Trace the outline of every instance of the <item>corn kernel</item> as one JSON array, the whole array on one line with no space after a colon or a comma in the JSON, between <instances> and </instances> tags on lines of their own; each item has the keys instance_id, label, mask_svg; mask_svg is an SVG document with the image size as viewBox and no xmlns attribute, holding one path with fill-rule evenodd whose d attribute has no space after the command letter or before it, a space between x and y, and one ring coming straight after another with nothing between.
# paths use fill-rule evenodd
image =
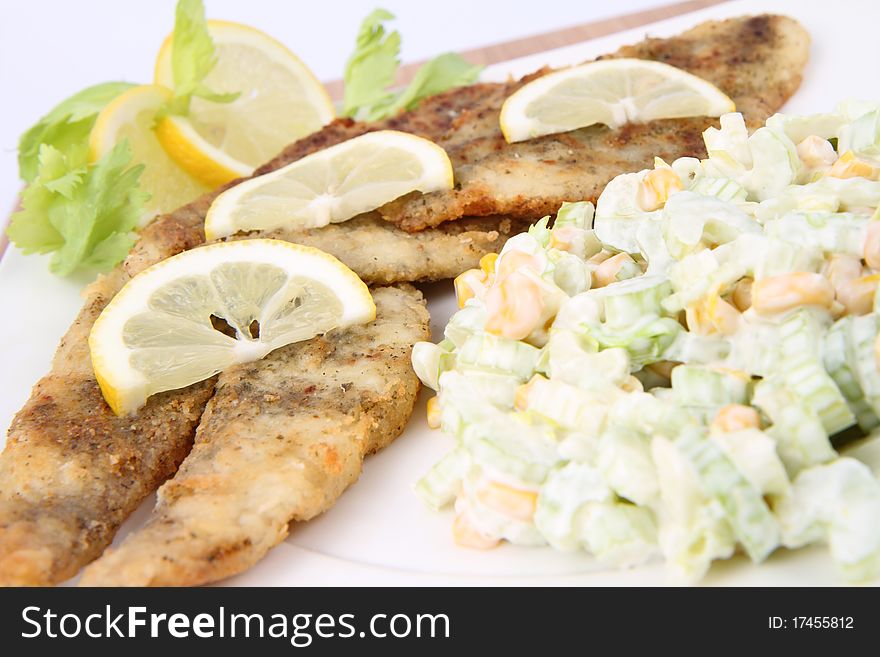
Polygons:
<instances>
[{"instance_id":1,"label":"corn kernel","mask_svg":"<svg viewBox=\"0 0 880 657\"><path fill-rule=\"evenodd\" d=\"M829 280L835 290L839 289L845 284L851 281L862 277L862 263L860 258L852 255L836 253L831 255L826 266L822 272Z\"/></svg>"},{"instance_id":2,"label":"corn kernel","mask_svg":"<svg viewBox=\"0 0 880 657\"><path fill-rule=\"evenodd\" d=\"M698 302L686 307L685 312L685 321L688 331L692 332L698 335L708 335L713 331L712 326L707 316L704 302Z\"/></svg>"},{"instance_id":3,"label":"corn kernel","mask_svg":"<svg viewBox=\"0 0 880 657\"><path fill-rule=\"evenodd\" d=\"M660 168L648 172L639 187L637 194L637 203L640 208L646 211L652 211L662 208L670 196L675 193L683 190L683 185L677 174L669 168Z\"/></svg>"},{"instance_id":4,"label":"corn kernel","mask_svg":"<svg viewBox=\"0 0 880 657\"><path fill-rule=\"evenodd\" d=\"M862 315L870 313L873 308L874 296L880 281L880 274L876 274L858 278L844 283L836 291L836 299L843 305L845 315Z\"/></svg>"},{"instance_id":5,"label":"corn kernel","mask_svg":"<svg viewBox=\"0 0 880 657\"><path fill-rule=\"evenodd\" d=\"M578 236L582 235L582 231L576 227L570 226L564 226L562 227L553 229L550 236L549 247L564 251L574 251Z\"/></svg>"},{"instance_id":6,"label":"corn kernel","mask_svg":"<svg viewBox=\"0 0 880 657\"><path fill-rule=\"evenodd\" d=\"M871 180L877 180L880 175L880 169L868 162L857 158L852 151L847 151L832 165L828 172L828 176L839 178L845 178L862 177Z\"/></svg>"},{"instance_id":7,"label":"corn kernel","mask_svg":"<svg viewBox=\"0 0 880 657\"><path fill-rule=\"evenodd\" d=\"M597 266L612 257L614 254L610 251L603 249L586 260L587 263L591 265Z\"/></svg>"},{"instance_id":8,"label":"corn kernel","mask_svg":"<svg viewBox=\"0 0 880 657\"><path fill-rule=\"evenodd\" d=\"M479 265L480 269L488 276L495 272L495 265L498 258L499 257L497 253L488 253L480 258Z\"/></svg>"},{"instance_id":9,"label":"corn kernel","mask_svg":"<svg viewBox=\"0 0 880 657\"><path fill-rule=\"evenodd\" d=\"M720 409L711 424L710 431L719 432L732 432L752 428L760 428L760 419L756 410L749 406L738 404L729 404Z\"/></svg>"},{"instance_id":10,"label":"corn kernel","mask_svg":"<svg viewBox=\"0 0 880 657\"><path fill-rule=\"evenodd\" d=\"M487 278L485 273L478 269L471 269L464 272L454 279L454 288L459 308L463 308L468 300L484 293Z\"/></svg>"},{"instance_id":11,"label":"corn kernel","mask_svg":"<svg viewBox=\"0 0 880 657\"><path fill-rule=\"evenodd\" d=\"M753 279L749 277L744 277L735 284L731 297L734 307L741 312L745 312L752 304L752 291Z\"/></svg>"},{"instance_id":12,"label":"corn kernel","mask_svg":"<svg viewBox=\"0 0 880 657\"><path fill-rule=\"evenodd\" d=\"M523 340L541 323L544 303L539 285L523 273L515 271L494 283L485 296L487 315L485 330L490 333L514 340Z\"/></svg>"},{"instance_id":13,"label":"corn kernel","mask_svg":"<svg viewBox=\"0 0 880 657\"><path fill-rule=\"evenodd\" d=\"M756 281L752 288L752 307L756 313L763 315L771 315L787 311L800 306L809 305L823 307L830 310L834 297L834 290L829 281L819 274L808 272L796 272L766 278Z\"/></svg>"},{"instance_id":14,"label":"corn kernel","mask_svg":"<svg viewBox=\"0 0 880 657\"><path fill-rule=\"evenodd\" d=\"M686 315L686 321L688 329L700 335L711 335L715 334L730 335L738 330L741 319L741 313L733 306L716 294L712 294L704 299L687 307L685 311Z\"/></svg>"},{"instance_id":15,"label":"corn kernel","mask_svg":"<svg viewBox=\"0 0 880 657\"><path fill-rule=\"evenodd\" d=\"M812 169L829 166L833 164L838 158L837 154L831 143L827 140L812 134L797 144L797 154L806 167Z\"/></svg>"},{"instance_id":16,"label":"corn kernel","mask_svg":"<svg viewBox=\"0 0 880 657\"><path fill-rule=\"evenodd\" d=\"M537 499L537 493L533 491L518 489L499 482L491 481L477 490L476 497L482 504L491 509L514 519L527 522L531 520L535 511Z\"/></svg>"},{"instance_id":17,"label":"corn kernel","mask_svg":"<svg viewBox=\"0 0 880 657\"><path fill-rule=\"evenodd\" d=\"M438 397L434 396L428 400L426 410L426 417L429 428L434 429L440 428L441 424L441 411Z\"/></svg>"},{"instance_id":18,"label":"corn kernel","mask_svg":"<svg viewBox=\"0 0 880 657\"><path fill-rule=\"evenodd\" d=\"M624 265L628 263L634 263L634 261L628 253L619 253L605 260L597 267L593 273L593 288L603 287L617 280L617 276Z\"/></svg>"},{"instance_id":19,"label":"corn kernel","mask_svg":"<svg viewBox=\"0 0 880 657\"><path fill-rule=\"evenodd\" d=\"M823 275L828 278L835 292L835 299L830 308L833 318L837 319L852 312L856 289L852 282L862 277L863 273L863 268L861 259L853 255L836 253L831 255L827 263L822 270Z\"/></svg>"},{"instance_id":20,"label":"corn kernel","mask_svg":"<svg viewBox=\"0 0 880 657\"><path fill-rule=\"evenodd\" d=\"M871 268L876 270L880 269L880 221L872 220L867 227L865 243L863 249L863 256L867 265Z\"/></svg>"},{"instance_id":21,"label":"corn kernel","mask_svg":"<svg viewBox=\"0 0 880 657\"><path fill-rule=\"evenodd\" d=\"M709 320L716 331L723 335L732 335L738 330L740 322L741 316L740 312L733 306L717 295L712 295L707 300L707 313Z\"/></svg>"},{"instance_id":22,"label":"corn kernel","mask_svg":"<svg viewBox=\"0 0 880 657\"><path fill-rule=\"evenodd\" d=\"M454 540L459 545L479 549L490 549L496 547L500 542L499 540L486 535L479 531L470 521L466 513L460 513L456 515L452 525L452 532Z\"/></svg>"},{"instance_id":23,"label":"corn kernel","mask_svg":"<svg viewBox=\"0 0 880 657\"><path fill-rule=\"evenodd\" d=\"M502 254L495 263L496 271L499 278L504 277L522 268L530 269L536 273L540 274L542 270L541 264L535 256L519 250L512 250Z\"/></svg>"},{"instance_id":24,"label":"corn kernel","mask_svg":"<svg viewBox=\"0 0 880 657\"><path fill-rule=\"evenodd\" d=\"M671 378L672 369L681 363L674 361L659 361L648 365L647 368L659 376L669 379Z\"/></svg>"}]
</instances>

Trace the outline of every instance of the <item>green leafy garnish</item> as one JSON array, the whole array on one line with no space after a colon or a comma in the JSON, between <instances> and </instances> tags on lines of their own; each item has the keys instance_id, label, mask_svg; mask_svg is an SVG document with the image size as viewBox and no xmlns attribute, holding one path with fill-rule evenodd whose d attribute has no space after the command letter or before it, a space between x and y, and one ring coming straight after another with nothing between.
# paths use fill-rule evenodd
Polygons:
<instances>
[{"instance_id":1,"label":"green leafy garnish","mask_svg":"<svg viewBox=\"0 0 880 657\"><path fill-rule=\"evenodd\" d=\"M475 81L483 67L472 65L456 53L447 53L436 57L422 65L406 89L398 95L386 111L386 115L395 115L398 111L413 109L421 100L455 87L467 85Z\"/></svg>"},{"instance_id":2,"label":"green leafy garnish","mask_svg":"<svg viewBox=\"0 0 880 657\"><path fill-rule=\"evenodd\" d=\"M402 110L414 108L421 100L451 88L472 83L477 79L482 67L472 65L455 53L442 54L421 66L412 81L404 90L396 92L392 89L399 66L400 36L397 31L387 32L382 22L395 18L391 13L383 9L376 9L364 20L359 31L355 50L348 60L344 76L345 89L344 93L343 114L361 120L376 120L393 115Z\"/></svg>"},{"instance_id":3,"label":"green leafy garnish","mask_svg":"<svg viewBox=\"0 0 880 657\"><path fill-rule=\"evenodd\" d=\"M107 104L123 92L135 85L123 82L110 82L89 87L64 100L43 117L20 137L18 151L19 175L25 182L31 182L38 174L40 148L42 144L48 144L65 155L68 162L73 162L84 165L87 159L88 137L99 111Z\"/></svg>"},{"instance_id":4,"label":"green leafy garnish","mask_svg":"<svg viewBox=\"0 0 880 657\"><path fill-rule=\"evenodd\" d=\"M172 39L172 69L174 81L174 96L164 113L182 115L188 114L192 97L197 97L214 102L227 103L236 99L240 93L222 93L214 92L205 85L204 81L216 64L215 46L208 31L202 0L179 0L176 8L175 25Z\"/></svg>"},{"instance_id":5,"label":"green leafy garnish","mask_svg":"<svg viewBox=\"0 0 880 657\"><path fill-rule=\"evenodd\" d=\"M130 166L131 150L127 141L122 141L94 164L88 165L73 161L63 152L49 144L40 145L36 176L22 195L22 210L14 214L7 232L9 237L25 254L54 252L49 269L57 275L68 275L77 269L108 270L125 257L135 240L134 229L143 213L143 204L149 196L138 188L138 180L144 165Z\"/></svg>"},{"instance_id":6,"label":"green leafy garnish","mask_svg":"<svg viewBox=\"0 0 880 657\"><path fill-rule=\"evenodd\" d=\"M344 93L343 112L346 116L359 117L374 107L388 104L395 95L387 88L394 83L397 70L399 66L400 34L396 31L387 34L382 22L394 18L392 14L385 9L376 9L363 20L357 37L355 50L348 60L344 74Z\"/></svg>"}]
</instances>

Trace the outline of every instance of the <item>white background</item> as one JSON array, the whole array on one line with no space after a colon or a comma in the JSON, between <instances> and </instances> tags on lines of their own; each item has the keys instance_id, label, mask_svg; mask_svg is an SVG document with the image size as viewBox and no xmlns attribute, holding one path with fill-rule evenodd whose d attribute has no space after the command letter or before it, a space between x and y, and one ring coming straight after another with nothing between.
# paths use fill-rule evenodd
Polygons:
<instances>
[{"instance_id":1,"label":"white background","mask_svg":"<svg viewBox=\"0 0 880 657\"><path fill-rule=\"evenodd\" d=\"M173 28L175 0L0 0L0 53L2 104L0 127L0 225L4 225L6 212L13 207L20 185L17 176L16 147L19 135L62 99L87 86L113 79L144 83L151 82L154 59L162 40ZM398 17L394 24L402 36L402 61L421 60L441 52L464 50L672 3L676 0L615 0L609 3L592 0L445 0L439 2L382 0L205 0L207 17L248 23L276 37L294 51L323 80L341 79L344 64L354 44L359 23L372 9L382 6Z\"/></svg>"}]
</instances>

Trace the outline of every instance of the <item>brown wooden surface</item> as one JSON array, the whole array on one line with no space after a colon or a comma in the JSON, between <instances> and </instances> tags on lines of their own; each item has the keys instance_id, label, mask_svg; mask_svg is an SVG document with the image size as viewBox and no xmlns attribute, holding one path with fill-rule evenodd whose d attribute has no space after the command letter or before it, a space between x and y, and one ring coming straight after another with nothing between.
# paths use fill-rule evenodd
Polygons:
<instances>
[{"instance_id":1,"label":"brown wooden surface","mask_svg":"<svg viewBox=\"0 0 880 657\"><path fill-rule=\"evenodd\" d=\"M467 60L475 64L488 65L577 43L627 30L691 12L707 7L719 4L727 0L688 0L651 9L570 27L465 51L461 53ZM422 62L413 62L400 67L397 83L404 84L410 80ZM325 84L334 100L341 99L343 87L340 79ZM4 226L0 235L0 258L5 253L8 243Z\"/></svg>"}]
</instances>

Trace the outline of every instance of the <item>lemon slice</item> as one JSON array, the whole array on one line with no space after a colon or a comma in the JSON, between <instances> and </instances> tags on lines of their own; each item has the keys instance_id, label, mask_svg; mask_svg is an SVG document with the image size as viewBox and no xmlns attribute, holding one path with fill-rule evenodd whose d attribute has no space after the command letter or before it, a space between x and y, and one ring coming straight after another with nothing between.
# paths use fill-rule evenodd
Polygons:
<instances>
[{"instance_id":1,"label":"lemon slice","mask_svg":"<svg viewBox=\"0 0 880 657\"><path fill-rule=\"evenodd\" d=\"M257 239L213 244L182 253L154 265L132 278L104 309L91 330L89 343L94 371L106 401L117 415L126 415L139 409L151 394L195 384L235 364L260 359L274 349L335 329L375 319L375 306L366 285L340 261L318 249L276 240Z\"/></svg>"},{"instance_id":2,"label":"lemon slice","mask_svg":"<svg viewBox=\"0 0 880 657\"><path fill-rule=\"evenodd\" d=\"M453 188L452 165L445 151L431 141L406 133L394 131L378 131L359 136L307 156L280 169L236 185L218 196L207 213L205 231L209 240L224 237L240 231L318 227L347 220L359 214L371 210L412 191L429 192Z\"/></svg>"},{"instance_id":3,"label":"lemon slice","mask_svg":"<svg viewBox=\"0 0 880 657\"><path fill-rule=\"evenodd\" d=\"M210 189L192 177L167 154L159 142L153 129L156 114L172 96L170 90L154 85L143 85L131 89L121 94L101 110L91 131L89 141L90 155L93 160L99 159L123 139L128 139L132 149L133 162L146 165L140 177L140 186L152 195L145 205L144 223L157 214L169 212L191 201Z\"/></svg>"},{"instance_id":4,"label":"lemon slice","mask_svg":"<svg viewBox=\"0 0 880 657\"><path fill-rule=\"evenodd\" d=\"M654 120L698 116L716 116L736 110L733 101L711 83L675 67L658 62L634 59L613 59L593 62L549 74L526 84L510 96L503 105L500 116L501 129L508 142L517 142L544 135L568 131L600 123L613 128L629 122L642 123Z\"/></svg>"},{"instance_id":5,"label":"lemon slice","mask_svg":"<svg viewBox=\"0 0 880 657\"><path fill-rule=\"evenodd\" d=\"M193 97L188 117L170 116L159 123L157 133L167 151L196 178L211 186L217 186L237 177L250 175L256 167L271 159L286 145L321 128L335 117L334 107L325 89L306 66L284 46L259 30L239 24L211 19L207 27L214 42L217 63L204 81L208 88L219 93L240 93L239 97L231 103L217 103ZM162 45L155 66L155 83L174 89L172 66L172 35Z\"/></svg>"}]
</instances>

